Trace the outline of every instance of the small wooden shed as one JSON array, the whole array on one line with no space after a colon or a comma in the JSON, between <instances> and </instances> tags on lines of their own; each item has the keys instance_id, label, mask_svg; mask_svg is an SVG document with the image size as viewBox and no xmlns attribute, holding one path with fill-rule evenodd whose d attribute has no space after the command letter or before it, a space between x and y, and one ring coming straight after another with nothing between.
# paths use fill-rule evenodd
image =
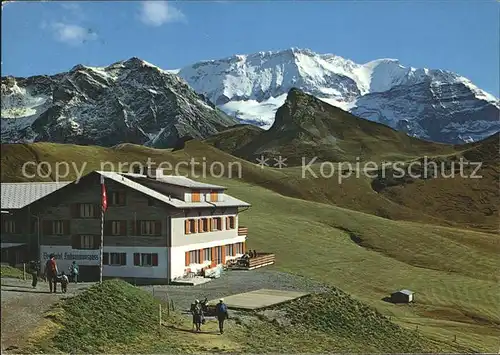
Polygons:
<instances>
[{"instance_id":1,"label":"small wooden shed","mask_svg":"<svg viewBox=\"0 0 500 355\"><path fill-rule=\"evenodd\" d=\"M392 293L391 296L391 302L394 303L409 303L414 302L414 292L406 289L404 289Z\"/></svg>"}]
</instances>

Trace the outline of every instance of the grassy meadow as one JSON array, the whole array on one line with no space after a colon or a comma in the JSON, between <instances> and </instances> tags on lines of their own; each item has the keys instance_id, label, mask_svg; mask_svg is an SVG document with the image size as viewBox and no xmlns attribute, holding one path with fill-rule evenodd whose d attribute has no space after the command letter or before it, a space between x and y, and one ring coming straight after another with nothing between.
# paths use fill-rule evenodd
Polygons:
<instances>
[{"instance_id":1,"label":"grassy meadow","mask_svg":"<svg viewBox=\"0 0 500 355\"><path fill-rule=\"evenodd\" d=\"M195 158L200 161L203 156L208 163L212 161L242 163L242 176L235 178L222 177L202 179L197 175L193 178L227 186L229 194L251 203L252 207L240 214L240 224L249 227L248 246L253 249L274 252L277 257L276 268L323 282L346 292L354 298L374 308L408 331L416 331L430 341L450 351L473 352L498 352L500 329L500 290L498 280L500 241L494 222L498 222L497 215L473 225L456 210L473 209L475 204L496 205L495 196L485 197L481 186L465 191L458 181L456 188L435 197L441 186L422 183L415 196L400 194L388 198L385 194L374 192L369 178L349 179L339 185L335 175L330 179L302 178L300 168L277 169L260 167L249 162L239 159L201 142L189 142L184 149L173 151L125 145L114 148L86 147L40 143L29 145L2 145L2 182L22 180L20 169L24 161L48 161L53 168L58 161L76 162L79 166L86 161L85 172L98 169L100 161L125 162L138 161L145 162L148 157L157 162L167 161L173 164ZM416 303L409 305L393 305L382 300L392 292L404 288L415 291ZM427 209L416 206L408 201L414 197L418 202L419 194L426 194L429 202L440 201L439 207ZM242 331L234 336L234 351L248 351L255 350L242 345ZM381 347L376 348L364 347L353 351L383 351ZM327 339L325 329L320 329L316 339ZM265 334L272 334L277 330L264 324ZM307 351L295 341L296 351ZM405 196L406 203L397 203L399 196ZM297 339L298 334L291 334L289 339ZM194 346L194 350L211 351ZM352 349L347 345L339 351ZM459 196L467 196L462 202ZM76 176L73 172L68 179Z\"/></svg>"}]
</instances>

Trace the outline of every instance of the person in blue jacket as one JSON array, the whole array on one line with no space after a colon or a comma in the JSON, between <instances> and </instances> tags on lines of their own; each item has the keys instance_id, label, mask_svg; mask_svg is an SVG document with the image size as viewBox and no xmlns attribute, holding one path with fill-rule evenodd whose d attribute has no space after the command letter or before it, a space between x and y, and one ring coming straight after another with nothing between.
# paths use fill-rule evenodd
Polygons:
<instances>
[{"instance_id":1,"label":"person in blue jacket","mask_svg":"<svg viewBox=\"0 0 500 355\"><path fill-rule=\"evenodd\" d=\"M224 334L224 321L229 318L227 307L227 305L225 304L223 299L220 299L219 302L216 307L216 314L218 321L220 334Z\"/></svg>"}]
</instances>

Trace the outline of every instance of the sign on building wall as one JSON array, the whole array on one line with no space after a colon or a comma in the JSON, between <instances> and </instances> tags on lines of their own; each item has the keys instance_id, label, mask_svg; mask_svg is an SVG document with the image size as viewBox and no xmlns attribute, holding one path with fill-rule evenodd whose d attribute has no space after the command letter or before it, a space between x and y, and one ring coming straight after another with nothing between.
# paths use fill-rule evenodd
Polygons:
<instances>
[{"instance_id":1,"label":"sign on building wall","mask_svg":"<svg viewBox=\"0 0 500 355\"><path fill-rule=\"evenodd\" d=\"M84 265L95 266L100 264L100 250L76 250L71 248L71 246L44 246L42 245L40 249L41 257L41 262L48 260L50 255L54 254L56 260L61 267L67 268L74 261L80 265Z\"/></svg>"}]
</instances>

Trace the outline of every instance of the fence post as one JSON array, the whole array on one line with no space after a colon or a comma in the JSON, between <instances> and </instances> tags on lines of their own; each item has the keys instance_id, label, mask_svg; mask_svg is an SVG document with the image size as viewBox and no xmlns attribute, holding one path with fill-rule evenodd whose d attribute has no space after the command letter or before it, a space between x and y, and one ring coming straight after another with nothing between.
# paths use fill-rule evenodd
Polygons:
<instances>
[{"instance_id":1,"label":"fence post","mask_svg":"<svg viewBox=\"0 0 500 355\"><path fill-rule=\"evenodd\" d=\"M162 323L162 307L160 302L159 307L159 324L161 327Z\"/></svg>"},{"instance_id":2,"label":"fence post","mask_svg":"<svg viewBox=\"0 0 500 355\"><path fill-rule=\"evenodd\" d=\"M456 342L457 341L456 334L454 336L454 342Z\"/></svg>"},{"instance_id":3,"label":"fence post","mask_svg":"<svg viewBox=\"0 0 500 355\"><path fill-rule=\"evenodd\" d=\"M23 280L26 280L26 265L27 264L23 263Z\"/></svg>"},{"instance_id":4,"label":"fence post","mask_svg":"<svg viewBox=\"0 0 500 355\"><path fill-rule=\"evenodd\" d=\"M175 311L174 304L173 300L171 300L171 305L172 311Z\"/></svg>"}]
</instances>

